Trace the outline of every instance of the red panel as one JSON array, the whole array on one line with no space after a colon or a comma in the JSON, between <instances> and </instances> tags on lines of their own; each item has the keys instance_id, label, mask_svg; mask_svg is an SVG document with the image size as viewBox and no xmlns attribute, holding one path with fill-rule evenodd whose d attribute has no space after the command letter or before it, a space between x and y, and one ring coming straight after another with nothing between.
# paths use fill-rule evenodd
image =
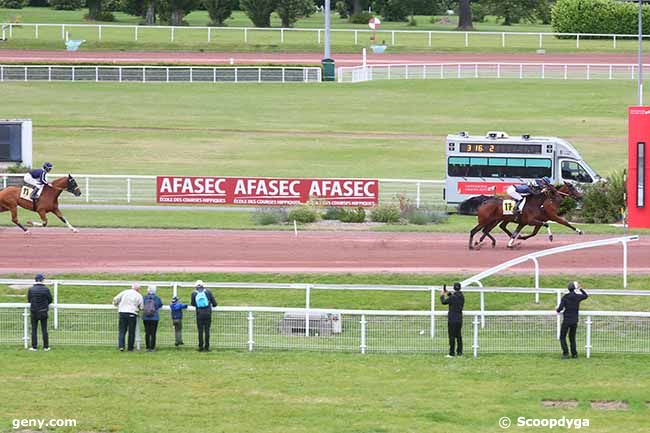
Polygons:
<instances>
[{"instance_id":1,"label":"red panel","mask_svg":"<svg viewBox=\"0 0 650 433\"><path fill-rule=\"evenodd\" d=\"M648 151L650 151L650 107L646 106L637 106L628 108L628 172L627 195L628 217L629 226L635 228L650 228L650 192L648 189L650 185L650 165L648 155ZM641 169L645 172L643 177L645 190L643 203L639 203L637 199L639 198L638 189L639 183L638 150L640 142L645 143L644 147L645 151L644 165Z\"/></svg>"}]
</instances>

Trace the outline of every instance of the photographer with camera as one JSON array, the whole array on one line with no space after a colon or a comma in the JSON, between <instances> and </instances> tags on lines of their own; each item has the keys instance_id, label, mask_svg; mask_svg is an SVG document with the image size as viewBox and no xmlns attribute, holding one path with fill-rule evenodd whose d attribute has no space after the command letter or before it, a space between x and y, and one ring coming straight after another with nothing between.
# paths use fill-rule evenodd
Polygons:
<instances>
[{"instance_id":1,"label":"photographer with camera","mask_svg":"<svg viewBox=\"0 0 650 433\"><path fill-rule=\"evenodd\" d=\"M446 357L450 358L456 356L462 356L463 349L462 336L463 306L464 308L464 296L461 290L461 286L458 282L454 284L454 292L452 293L448 292L444 284L441 292L440 299L443 305L449 305L448 318L449 353Z\"/></svg>"}]
</instances>

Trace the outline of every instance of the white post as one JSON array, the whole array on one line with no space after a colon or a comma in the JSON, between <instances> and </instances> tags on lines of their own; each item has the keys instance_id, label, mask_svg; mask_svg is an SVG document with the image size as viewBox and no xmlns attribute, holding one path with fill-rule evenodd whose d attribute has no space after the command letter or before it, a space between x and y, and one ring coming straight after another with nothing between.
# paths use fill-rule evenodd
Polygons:
<instances>
[{"instance_id":1,"label":"white post","mask_svg":"<svg viewBox=\"0 0 650 433\"><path fill-rule=\"evenodd\" d=\"M358 30L355 30L354 33L354 42L356 46L358 43Z\"/></svg>"},{"instance_id":2,"label":"white post","mask_svg":"<svg viewBox=\"0 0 650 433\"><path fill-rule=\"evenodd\" d=\"M590 358L591 350L592 347L591 342L591 329L592 321L591 316L588 316L586 322L586 347L585 345L586 351L586 358Z\"/></svg>"},{"instance_id":3,"label":"white post","mask_svg":"<svg viewBox=\"0 0 650 433\"><path fill-rule=\"evenodd\" d=\"M102 25L99 25L98 28L98 38L101 42L102 38Z\"/></svg>"},{"instance_id":4,"label":"white post","mask_svg":"<svg viewBox=\"0 0 650 433\"><path fill-rule=\"evenodd\" d=\"M62 24L61 27L61 36L62 40L65 40L66 39L65 30L65 24ZM11 30L11 27L10 28Z\"/></svg>"},{"instance_id":5,"label":"white post","mask_svg":"<svg viewBox=\"0 0 650 433\"><path fill-rule=\"evenodd\" d=\"M564 67L564 80L567 80L568 78L568 65L565 64Z\"/></svg>"},{"instance_id":6,"label":"white post","mask_svg":"<svg viewBox=\"0 0 650 433\"><path fill-rule=\"evenodd\" d=\"M617 40L616 35L613 35L613 48L616 49L617 47Z\"/></svg>"},{"instance_id":7,"label":"white post","mask_svg":"<svg viewBox=\"0 0 650 433\"><path fill-rule=\"evenodd\" d=\"M502 47L505 48L506 44L506 39L505 32L502 32Z\"/></svg>"},{"instance_id":8,"label":"white post","mask_svg":"<svg viewBox=\"0 0 650 433\"><path fill-rule=\"evenodd\" d=\"M477 358L478 354L478 326L479 322L478 320L478 316L475 315L473 321L473 354L474 358Z\"/></svg>"},{"instance_id":9,"label":"white post","mask_svg":"<svg viewBox=\"0 0 650 433\"><path fill-rule=\"evenodd\" d=\"M7 176L3 176L2 181L3 179L3 189L7 187Z\"/></svg>"},{"instance_id":10,"label":"white post","mask_svg":"<svg viewBox=\"0 0 650 433\"><path fill-rule=\"evenodd\" d=\"M421 196L421 184L422 183L418 182L416 184L416 208L420 208Z\"/></svg>"},{"instance_id":11,"label":"white post","mask_svg":"<svg viewBox=\"0 0 650 433\"><path fill-rule=\"evenodd\" d=\"M244 28L244 43L247 44L248 42L248 35L247 28Z\"/></svg>"},{"instance_id":12,"label":"white post","mask_svg":"<svg viewBox=\"0 0 650 433\"><path fill-rule=\"evenodd\" d=\"M297 239L298 235L297 222L294 218L293 222L294 232L294 237L296 237Z\"/></svg>"},{"instance_id":13,"label":"white post","mask_svg":"<svg viewBox=\"0 0 650 433\"><path fill-rule=\"evenodd\" d=\"M587 80L590 80L590 66L588 63L587 68Z\"/></svg>"},{"instance_id":14,"label":"white post","mask_svg":"<svg viewBox=\"0 0 650 433\"><path fill-rule=\"evenodd\" d=\"M309 314L310 302L310 294L311 286L306 284L305 289L306 300L306 304L305 325L305 336L309 338L309 330L310 318Z\"/></svg>"},{"instance_id":15,"label":"white post","mask_svg":"<svg viewBox=\"0 0 650 433\"><path fill-rule=\"evenodd\" d=\"M28 307L25 307L24 310L23 314L24 322L24 336L23 334L24 348L26 349L28 348L29 340L29 331L28 318L29 314Z\"/></svg>"},{"instance_id":16,"label":"white post","mask_svg":"<svg viewBox=\"0 0 650 433\"><path fill-rule=\"evenodd\" d=\"M519 67L519 78L522 79L523 79L523 64L520 64Z\"/></svg>"},{"instance_id":17,"label":"white post","mask_svg":"<svg viewBox=\"0 0 650 433\"><path fill-rule=\"evenodd\" d=\"M391 45L394 46L395 44L395 31L391 31Z\"/></svg>"},{"instance_id":18,"label":"white post","mask_svg":"<svg viewBox=\"0 0 650 433\"><path fill-rule=\"evenodd\" d=\"M475 64L474 73L474 78L478 78L478 64Z\"/></svg>"},{"instance_id":19,"label":"white post","mask_svg":"<svg viewBox=\"0 0 650 433\"><path fill-rule=\"evenodd\" d=\"M58 281L55 281L53 287L54 294L53 296L53 300L55 305L54 310L54 329L58 329Z\"/></svg>"},{"instance_id":20,"label":"white post","mask_svg":"<svg viewBox=\"0 0 650 433\"><path fill-rule=\"evenodd\" d=\"M87 203L89 202L90 196L90 184L89 177L86 177L85 180L85 198Z\"/></svg>"},{"instance_id":21,"label":"white post","mask_svg":"<svg viewBox=\"0 0 650 433\"><path fill-rule=\"evenodd\" d=\"M435 337L435 304L436 292L434 287L430 287L431 295L431 316L430 333L430 337L433 338Z\"/></svg>"},{"instance_id":22,"label":"white post","mask_svg":"<svg viewBox=\"0 0 650 433\"><path fill-rule=\"evenodd\" d=\"M173 297L177 297L178 295L178 285L175 281L172 286Z\"/></svg>"},{"instance_id":23,"label":"white post","mask_svg":"<svg viewBox=\"0 0 650 433\"><path fill-rule=\"evenodd\" d=\"M499 62L497 65L497 78L500 79L501 77L501 65Z\"/></svg>"},{"instance_id":24,"label":"white post","mask_svg":"<svg viewBox=\"0 0 650 433\"><path fill-rule=\"evenodd\" d=\"M367 346L366 345L366 321L365 314L362 314L360 323L361 325L361 339L360 350L363 355L364 353L365 355Z\"/></svg>"},{"instance_id":25,"label":"white post","mask_svg":"<svg viewBox=\"0 0 650 433\"><path fill-rule=\"evenodd\" d=\"M141 345L140 326L140 318L138 315L136 318L136 322L135 337L136 348L139 352L141 349Z\"/></svg>"},{"instance_id":26,"label":"white post","mask_svg":"<svg viewBox=\"0 0 650 433\"><path fill-rule=\"evenodd\" d=\"M467 48L469 45L469 33L467 32L465 32L465 47Z\"/></svg>"},{"instance_id":27,"label":"white post","mask_svg":"<svg viewBox=\"0 0 650 433\"><path fill-rule=\"evenodd\" d=\"M37 23L35 26L35 39L38 39L39 37L39 26Z\"/></svg>"},{"instance_id":28,"label":"white post","mask_svg":"<svg viewBox=\"0 0 650 433\"><path fill-rule=\"evenodd\" d=\"M365 47L362 50L362 66L365 68L367 64L367 51Z\"/></svg>"},{"instance_id":29,"label":"white post","mask_svg":"<svg viewBox=\"0 0 650 433\"><path fill-rule=\"evenodd\" d=\"M560 339L561 325L561 318L560 314L557 314L556 321L556 339L558 340ZM555 305L559 306L561 302L561 296L562 298L561 292L559 289L557 292L557 304Z\"/></svg>"},{"instance_id":30,"label":"white post","mask_svg":"<svg viewBox=\"0 0 650 433\"><path fill-rule=\"evenodd\" d=\"M544 79L545 77L545 66L543 63L541 66L541 78Z\"/></svg>"},{"instance_id":31,"label":"white post","mask_svg":"<svg viewBox=\"0 0 650 433\"><path fill-rule=\"evenodd\" d=\"M541 49L543 46L543 35L541 32L539 35L539 48Z\"/></svg>"},{"instance_id":32,"label":"white post","mask_svg":"<svg viewBox=\"0 0 650 433\"><path fill-rule=\"evenodd\" d=\"M531 257L530 259L534 262L535 270L535 290L536 288L535 297L535 304L539 304L540 300L539 287L539 263L536 257Z\"/></svg>"},{"instance_id":33,"label":"white post","mask_svg":"<svg viewBox=\"0 0 650 433\"><path fill-rule=\"evenodd\" d=\"M612 80L613 78L613 68L611 64L609 66L609 80Z\"/></svg>"},{"instance_id":34,"label":"white post","mask_svg":"<svg viewBox=\"0 0 650 433\"><path fill-rule=\"evenodd\" d=\"M173 25L171 28L170 34L171 42L174 42L174 38L175 28Z\"/></svg>"},{"instance_id":35,"label":"white post","mask_svg":"<svg viewBox=\"0 0 650 433\"><path fill-rule=\"evenodd\" d=\"M408 79L409 78L408 71L409 73L408 65L407 63L405 66L405 79Z\"/></svg>"},{"instance_id":36,"label":"white post","mask_svg":"<svg viewBox=\"0 0 650 433\"><path fill-rule=\"evenodd\" d=\"M576 48L579 48L580 46L580 34L577 34L576 43Z\"/></svg>"},{"instance_id":37,"label":"white post","mask_svg":"<svg viewBox=\"0 0 650 433\"><path fill-rule=\"evenodd\" d=\"M317 42L320 46L321 42L321 31L319 28L317 31Z\"/></svg>"},{"instance_id":38,"label":"white post","mask_svg":"<svg viewBox=\"0 0 650 433\"><path fill-rule=\"evenodd\" d=\"M138 41L138 26L134 26L134 40L137 41Z\"/></svg>"},{"instance_id":39,"label":"white post","mask_svg":"<svg viewBox=\"0 0 650 433\"><path fill-rule=\"evenodd\" d=\"M281 28L280 31L281 39L281 43L284 43L284 28Z\"/></svg>"},{"instance_id":40,"label":"white post","mask_svg":"<svg viewBox=\"0 0 650 433\"><path fill-rule=\"evenodd\" d=\"M623 240L623 280L624 288L627 288L627 278L628 258L628 253L627 242Z\"/></svg>"},{"instance_id":41,"label":"white post","mask_svg":"<svg viewBox=\"0 0 650 433\"><path fill-rule=\"evenodd\" d=\"M127 203L131 203L131 177L127 178Z\"/></svg>"},{"instance_id":42,"label":"white post","mask_svg":"<svg viewBox=\"0 0 650 433\"><path fill-rule=\"evenodd\" d=\"M485 328L485 298L484 300L485 295L484 292L481 287L480 296L480 301L481 321L481 328Z\"/></svg>"},{"instance_id":43,"label":"white post","mask_svg":"<svg viewBox=\"0 0 650 433\"><path fill-rule=\"evenodd\" d=\"M99 66L95 67L95 81L98 82L99 82L99 67L97 67Z\"/></svg>"},{"instance_id":44,"label":"white post","mask_svg":"<svg viewBox=\"0 0 650 433\"><path fill-rule=\"evenodd\" d=\"M457 66L457 78L461 79L461 66L459 63Z\"/></svg>"},{"instance_id":45,"label":"white post","mask_svg":"<svg viewBox=\"0 0 650 433\"><path fill-rule=\"evenodd\" d=\"M432 33L430 30L428 33L428 47L431 47L432 45Z\"/></svg>"},{"instance_id":46,"label":"white post","mask_svg":"<svg viewBox=\"0 0 650 433\"><path fill-rule=\"evenodd\" d=\"M253 313L252 311L248 313L248 351L251 352L253 351L253 347L254 343L253 338L253 324L254 318Z\"/></svg>"}]
</instances>

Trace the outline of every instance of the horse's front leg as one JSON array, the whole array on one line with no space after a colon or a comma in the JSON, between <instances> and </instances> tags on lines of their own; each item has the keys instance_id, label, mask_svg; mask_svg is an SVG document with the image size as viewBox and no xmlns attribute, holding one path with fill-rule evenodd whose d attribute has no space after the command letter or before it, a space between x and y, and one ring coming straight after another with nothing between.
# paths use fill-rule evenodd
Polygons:
<instances>
[{"instance_id":1,"label":"horse's front leg","mask_svg":"<svg viewBox=\"0 0 650 433\"><path fill-rule=\"evenodd\" d=\"M32 221L28 221L28 224L32 226L42 227L46 227L48 224L48 220L45 211L39 211L38 214L41 220L41 222Z\"/></svg>"},{"instance_id":2,"label":"horse's front leg","mask_svg":"<svg viewBox=\"0 0 650 433\"><path fill-rule=\"evenodd\" d=\"M514 232L513 232L509 241L507 245L508 248L512 248L515 246L514 243L524 227L527 225L520 222L517 227Z\"/></svg>"},{"instance_id":3,"label":"horse's front leg","mask_svg":"<svg viewBox=\"0 0 650 433\"><path fill-rule=\"evenodd\" d=\"M578 228L577 228L570 224L567 220L562 217L558 215L549 215L549 219L552 221L556 222L569 228L570 228L580 235L582 235L583 231Z\"/></svg>"},{"instance_id":4,"label":"horse's front leg","mask_svg":"<svg viewBox=\"0 0 650 433\"><path fill-rule=\"evenodd\" d=\"M62 214L60 210L58 208L53 211L53 212L62 222L66 224L69 229L74 233L78 233L78 229L72 226Z\"/></svg>"}]
</instances>

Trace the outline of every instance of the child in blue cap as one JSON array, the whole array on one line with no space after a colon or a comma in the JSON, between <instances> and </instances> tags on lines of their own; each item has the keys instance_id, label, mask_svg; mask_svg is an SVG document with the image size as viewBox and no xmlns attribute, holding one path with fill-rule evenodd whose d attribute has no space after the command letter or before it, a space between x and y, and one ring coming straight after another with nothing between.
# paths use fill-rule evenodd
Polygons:
<instances>
[{"instance_id":1,"label":"child in blue cap","mask_svg":"<svg viewBox=\"0 0 650 433\"><path fill-rule=\"evenodd\" d=\"M183 309L187 309L188 305L179 302L179 298L175 295L171 300L170 307L172 320L175 332L175 346L177 347L184 344L182 340L182 327Z\"/></svg>"}]
</instances>

